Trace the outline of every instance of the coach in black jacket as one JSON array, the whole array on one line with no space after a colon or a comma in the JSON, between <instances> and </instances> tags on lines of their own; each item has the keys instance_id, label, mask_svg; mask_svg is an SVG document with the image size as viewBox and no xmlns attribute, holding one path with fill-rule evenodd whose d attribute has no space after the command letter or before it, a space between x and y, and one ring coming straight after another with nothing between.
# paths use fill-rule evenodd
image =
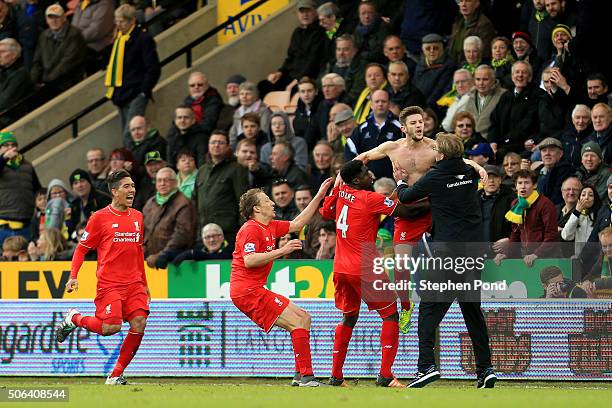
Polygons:
<instances>
[{"instance_id":1,"label":"coach in black jacket","mask_svg":"<svg viewBox=\"0 0 612 408\"><path fill-rule=\"evenodd\" d=\"M479 177L477 172L463 161L463 142L454 134L439 134L433 147L437 151L436 158L437 164L410 188L403 180L408 175L405 170L394 165L394 176L398 182L397 194L402 203L413 202L425 197L430 199L433 223L434 257L444 259L451 258L459 267L459 259L464 260L468 257L476 258L483 254L467 252L468 248L475 249L474 245L468 244L482 242L482 216L477 192ZM418 375L407 387L418 388L438 379L440 375L435 365L434 350L436 329L452 303L457 298L471 338L475 354L479 388L493 388L496 378L491 365L491 357L488 332L483 314L480 308L480 295L472 286L472 290L465 291L451 290L440 293L421 292L422 300L419 306L418 328L419 346ZM468 268L462 272L458 267L452 270L445 269L427 271L423 277L432 282L461 282L473 284L475 279L479 279L479 271Z\"/></svg>"}]
</instances>

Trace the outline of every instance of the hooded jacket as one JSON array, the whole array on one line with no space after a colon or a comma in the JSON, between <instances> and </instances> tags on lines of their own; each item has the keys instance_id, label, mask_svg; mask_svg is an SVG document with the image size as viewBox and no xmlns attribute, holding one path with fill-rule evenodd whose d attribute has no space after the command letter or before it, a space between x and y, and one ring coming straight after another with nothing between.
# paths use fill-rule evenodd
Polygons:
<instances>
[{"instance_id":1,"label":"hooded jacket","mask_svg":"<svg viewBox=\"0 0 612 408\"><path fill-rule=\"evenodd\" d=\"M307 171L308 167L308 149L306 141L303 138L295 136L293 130L292 126L286 113L282 112L274 112L270 118L270 124L274 117L280 117L283 119L285 126L285 130L284 139L292 145L294 151L294 155L293 159L297 166L304 171ZM277 140L275 136L274 136L270 127L268 130L268 134L271 140L271 141L267 143L261 148L260 162L270 166L270 161L269 157L272 151L272 149Z\"/></svg>"}]
</instances>

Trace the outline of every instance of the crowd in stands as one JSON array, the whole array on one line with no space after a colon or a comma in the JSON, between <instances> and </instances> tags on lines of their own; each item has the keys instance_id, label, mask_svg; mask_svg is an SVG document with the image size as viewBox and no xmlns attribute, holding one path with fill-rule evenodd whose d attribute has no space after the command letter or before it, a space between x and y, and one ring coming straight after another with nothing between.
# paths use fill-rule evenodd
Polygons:
<instances>
[{"instance_id":1,"label":"crowd in stands","mask_svg":"<svg viewBox=\"0 0 612 408\"><path fill-rule=\"evenodd\" d=\"M455 133L463 140L466 157L485 167L489 177L480 190L484 227L483 235L498 262L507 257L521 258L530 267L537 258L575 257L582 266L583 278L592 282L608 269L606 248L599 246L600 236L611 237L612 179L612 100L608 87L611 68L605 57L606 5L592 0L520 0L505 2L481 0L297 1L296 25L280 67L263 78L248 78L235 71L224 84L210 84L204 72L193 72L185 85L185 100L175 101L174 122L166 132L151 127L144 111L159 76L159 61L151 35L138 24L138 12L149 13L143 2L115 9L112 0L71 1L72 8L43 2L0 0L0 103L0 109L6 106L4 91L20 95L33 88L59 92L81 80L90 63L108 67L105 80L109 96L121 113L124 145L110 152L92 148L83 159L84 166L69 175L69 186L56 179L41 188L33 166L19 154L18 135L3 131L0 140L0 237L6 259L67 259L90 214L108 204L111 198L104 180L109 171L126 168L137 183L136 208L144 212L146 261L151 267L164 268L171 262L230 258L236 234L242 222L238 212L239 196L251 187L262 187L275 202L278 219L291 219L305 208L324 179L335 176L344 162L386 141L405 138L397 115L404 107L418 105L424 110L425 135L434 139L439 131ZM299 237L305 247L291 257L326 259L334 256L335 228L318 217L296 236L279 237L281 243ZM389 159L367 162L376 179L375 190L390 195L395 185ZM390 243L393 222L381 220L379 242ZM38 42L24 39L22 22L39 28ZM91 7L114 9L114 18L102 10L96 18ZM104 55L101 61L90 57Z\"/></svg>"}]
</instances>

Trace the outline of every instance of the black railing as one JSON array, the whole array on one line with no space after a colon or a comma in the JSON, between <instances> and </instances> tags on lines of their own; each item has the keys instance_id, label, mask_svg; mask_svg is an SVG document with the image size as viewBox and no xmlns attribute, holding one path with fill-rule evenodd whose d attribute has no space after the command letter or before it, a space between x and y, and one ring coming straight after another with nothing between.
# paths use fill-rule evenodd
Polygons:
<instances>
[{"instance_id":1,"label":"black railing","mask_svg":"<svg viewBox=\"0 0 612 408\"><path fill-rule=\"evenodd\" d=\"M230 17L225 21L165 58L160 62L162 67L170 63L185 54L186 60L186 68L191 68L192 64L192 49L215 35L226 27L262 5L268 2L268 0L258 0L236 15ZM103 97L84 108L80 111L43 134L36 139L20 148L20 152L24 153L34 148L66 128L71 127L73 138L77 138L79 133L78 120L111 100Z\"/></svg>"}]
</instances>

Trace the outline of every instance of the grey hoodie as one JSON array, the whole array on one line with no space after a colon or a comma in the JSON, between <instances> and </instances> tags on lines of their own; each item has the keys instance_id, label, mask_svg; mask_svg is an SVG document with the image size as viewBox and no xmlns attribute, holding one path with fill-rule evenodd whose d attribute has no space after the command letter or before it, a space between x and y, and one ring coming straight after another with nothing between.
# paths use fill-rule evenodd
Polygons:
<instances>
[{"instance_id":1,"label":"grey hoodie","mask_svg":"<svg viewBox=\"0 0 612 408\"><path fill-rule=\"evenodd\" d=\"M285 140L291 144L294 150L294 157L293 159L295 163L302 171L307 172L308 170L308 149L306 141L301 137L295 136L291 123L286 113L282 112L274 112L270 118L270 124L273 118L278 116L282 118L285 124ZM270 165L269 157L276 139L273 135L270 126L267 130L270 138L272 141L262 146L260 154L260 162Z\"/></svg>"},{"instance_id":2,"label":"grey hoodie","mask_svg":"<svg viewBox=\"0 0 612 408\"><path fill-rule=\"evenodd\" d=\"M52 179L48 185L47 198L47 204L45 208L45 212L46 216L45 221L45 229L53 228L62 229L65 216L65 209L68 208L73 197L70 189L68 189L63 181L59 179ZM59 197L51 199L51 189L56 186L60 186L67 192L67 198L65 199Z\"/></svg>"}]
</instances>

